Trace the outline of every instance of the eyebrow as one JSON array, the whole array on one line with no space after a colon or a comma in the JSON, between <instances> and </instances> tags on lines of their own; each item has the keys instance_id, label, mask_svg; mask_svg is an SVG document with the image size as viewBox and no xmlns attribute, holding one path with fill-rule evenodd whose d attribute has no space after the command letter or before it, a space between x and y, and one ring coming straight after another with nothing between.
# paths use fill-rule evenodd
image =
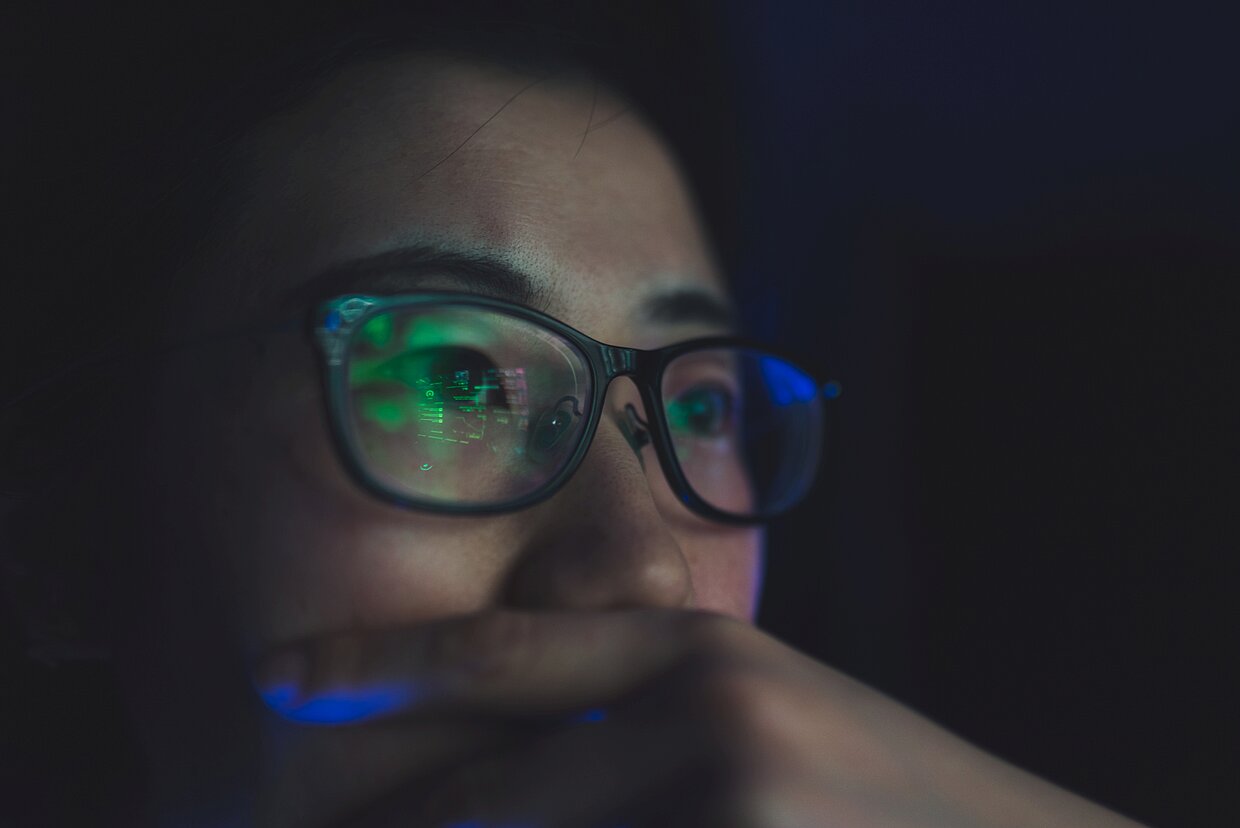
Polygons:
<instances>
[{"instance_id":1,"label":"eyebrow","mask_svg":"<svg viewBox=\"0 0 1240 828\"><path fill-rule=\"evenodd\" d=\"M538 280L495 258L485 255L448 251L429 246L417 245L399 248L333 265L286 294L282 304L289 309L302 307L347 294L389 295L425 289L429 282L447 281L464 292L474 293L541 310L545 309L548 290Z\"/></svg>"},{"instance_id":2,"label":"eyebrow","mask_svg":"<svg viewBox=\"0 0 1240 828\"><path fill-rule=\"evenodd\" d=\"M666 292L653 294L642 303L640 312L645 321L660 324L690 324L694 323L723 328L733 333L739 327L736 313L732 305L714 294L701 289L677 288Z\"/></svg>"},{"instance_id":3,"label":"eyebrow","mask_svg":"<svg viewBox=\"0 0 1240 828\"><path fill-rule=\"evenodd\" d=\"M281 304L287 309L302 308L336 296L351 294L388 295L425 290L430 284L448 282L449 288L498 299L546 313L550 303L550 286L544 281L490 255L446 250L428 245L413 245L351 260L332 266L286 294ZM679 286L652 294L640 301L636 314L637 321L658 325L701 324L733 331L737 328L736 312L728 301L705 289Z\"/></svg>"}]
</instances>

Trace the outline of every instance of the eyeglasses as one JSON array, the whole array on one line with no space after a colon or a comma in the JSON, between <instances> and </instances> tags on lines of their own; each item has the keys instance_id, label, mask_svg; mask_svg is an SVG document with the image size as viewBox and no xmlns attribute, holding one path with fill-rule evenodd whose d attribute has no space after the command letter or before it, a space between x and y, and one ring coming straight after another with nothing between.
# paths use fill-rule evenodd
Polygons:
<instances>
[{"instance_id":1,"label":"eyeglasses","mask_svg":"<svg viewBox=\"0 0 1240 828\"><path fill-rule=\"evenodd\" d=\"M546 315L507 302L472 295L437 293L394 297L342 296L323 303L316 312L316 334L324 356L329 419L344 462L358 482L377 496L405 507L444 513L480 514L516 511L549 498L569 480L585 457L604 413L604 398L610 382L620 375L633 378L650 421L629 404L619 423L636 451L651 443L672 490L688 509L713 520L737 524L763 521L788 510L804 497L815 477L822 450L825 400L839 391L835 383L820 384L810 373L762 346L734 337L703 338L651 351L605 345Z\"/></svg>"}]
</instances>

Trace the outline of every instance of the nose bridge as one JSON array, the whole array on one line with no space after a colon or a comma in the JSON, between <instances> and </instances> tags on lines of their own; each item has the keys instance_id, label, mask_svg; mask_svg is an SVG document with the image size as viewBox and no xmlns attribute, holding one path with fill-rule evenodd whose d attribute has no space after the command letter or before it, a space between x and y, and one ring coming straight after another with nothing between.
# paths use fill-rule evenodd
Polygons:
<instances>
[{"instance_id":1,"label":"nose bridge","mask_svg":"<svg viewBox=\"0 0 1240 828\"><path fill-rule=\"evenodd\" d=\"M635 349L600 346L606 377L605 410L583 463L569 483L554 498L533 508L534 528L507 582L505 600L523 606L600 609L633 606L689 606L695 599L691 572L679 541L659 509L642 456L642 446L625 433L619 414L628 402L642 403L636 384L621 383L622 388L611 388L610 379L636 373Z\"/></svg>"}]
</instances>

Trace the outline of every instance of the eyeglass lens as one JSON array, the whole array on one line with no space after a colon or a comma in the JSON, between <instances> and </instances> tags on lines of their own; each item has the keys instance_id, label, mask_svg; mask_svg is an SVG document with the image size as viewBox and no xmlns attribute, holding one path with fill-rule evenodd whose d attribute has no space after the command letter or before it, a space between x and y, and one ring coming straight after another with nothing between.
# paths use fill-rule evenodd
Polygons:
<instances>
[{"instance_id":1,"label":"eyeglass lens","mask_svg":"<svg viewBox=\"0 0 1240 828\"><path fill-rule=\"evenodd\" d=\"M805 495L815 476L821 447L822 405L815 380L784 360L747 348L713 348L688 352L669 362L663 376L661 394L677 461L689 485L699 497L718 510L741 516L775 514L790 508Z\"/></svg>"},{"instance_id":2,"label":"eyeglass lens","mask_svg":"<svg viewBox=\"0 0 1240 828\"><path fill-rule=\"evenodd\" d=\"M568 341L524 319L488 309L448 306L404 309L380 313L365 323L353 340L348 363L349 417L365 468L383 485L409 498L430 503L466 506L494 505L526 496L544 486L568 462L588 418L592 392L588 362Z\"/></svg>"},{"instance_id":3,"label":"eyeglass lens","mask_svg":"<svg viewBox=\"0 0 1240 828\"><path fill-rule=\"evenodd\" d=\"M527 319L487 307L427 305L387 310L370 318L352 338L347 364L347 426L365 472L387 489L420 503L464 507L496 506L532 495L553 480L572 458L588 422L594 393L588 359L570 340ZM821 428L820 403L813 380L783 360L745 348L717 348L689 352L668 363L660 389L675 455L692 490L713 507L742 517L783 510L803 495L814 475Z\"/></svg>"}]
</instances>

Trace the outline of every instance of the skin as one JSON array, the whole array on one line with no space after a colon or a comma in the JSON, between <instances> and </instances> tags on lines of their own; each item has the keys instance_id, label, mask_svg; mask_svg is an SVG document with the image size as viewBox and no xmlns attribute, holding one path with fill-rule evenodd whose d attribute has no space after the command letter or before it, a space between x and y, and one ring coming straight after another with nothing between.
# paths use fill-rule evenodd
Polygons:
<instances>
[{"instance_id":1,"label":"skin","mask_svg":"<svg viewBox=\"0 0 1240 828\"><path fill-rule=\"evenodd\" d=\"M149 480L181 482L150 487L146 545L166 551L148 573L154 597L133 609L119 657L151 760L154 807L171 824L207 802L254 814L259 825L442 825L476 818L486 824L600 825L635 819L686 825L1125 825L1130 823L981 753L895 704L752 627L761 572L762 531L714 524L689 513L671 494L650 448L635 450L622 429L624 405L642 405L627 379L612 384L604 418L582 468L555 497L520 513L464 519L407 511L378 501L360 489L340 466L323 418L317 354L306 336L276 335L185 360L164 370L144 467ZM350 67L300 106L263 122L241 145L235 184L243 196L237 217L185 266L169 319L204 329L261 312L327 267L411 244L492 256L533 278L547 312L606 343L649 348L719 331L701 323L652 324L640 316L643 299L670 289L694 289L728 301L690 197L669 153L641 119L587 79L529 75L462 58L428 55ZM299 704L373 687L391 688L398 700L364 723L327 727L294 722ZM433 275L422 287L461 289L462 285ZM574 721L585 710L605 710L603 722ZM221 376L240 377L242 386L220 391Z\"/></svg>"}]
</instances>

